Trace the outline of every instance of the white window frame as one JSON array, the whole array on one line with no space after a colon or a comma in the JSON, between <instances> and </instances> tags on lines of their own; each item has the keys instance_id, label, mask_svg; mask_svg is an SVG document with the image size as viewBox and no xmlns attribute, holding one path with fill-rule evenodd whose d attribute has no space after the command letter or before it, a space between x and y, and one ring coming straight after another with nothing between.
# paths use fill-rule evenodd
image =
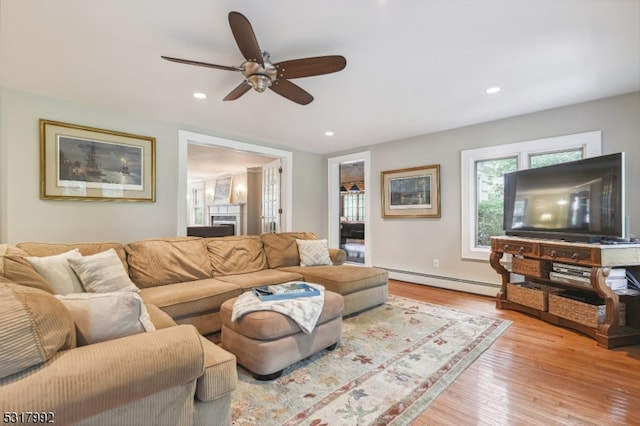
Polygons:
<instances>
[{"instance_id":1,"label":"white window frame","mask_svg":"<svg viewBox=\"0 0 640 426\"><path fill-rule=\"evenodd\" d=\"M601 130L582 133L534 140L461 151L461 255L463 259L488 261L491 250L487 248L475 246L476 237L476 179L475 172L476 162L480 161L510 157L518 157L518 170L527 169L529 155L564 151L582 148L585 158L601 155L602 151L602 139Z\"/></svg>"},{"instance_id":2,"label":"white window frame","mask_svg":"<svg viewBox=\"0 0 640 426\"><path fill-rule=\"evenodd\" d=\"M189 205L190 209L189 216L189 226L193 226L206 225L205 221L206 211L205 201L204 203L205 195L204 193L205 185L204 181L198 181L196 182L192 182L189 186ZM202 209L202 219L201 223L197 223L197 218L196 211L198 208Z\"/></svg>"}]
</instances>

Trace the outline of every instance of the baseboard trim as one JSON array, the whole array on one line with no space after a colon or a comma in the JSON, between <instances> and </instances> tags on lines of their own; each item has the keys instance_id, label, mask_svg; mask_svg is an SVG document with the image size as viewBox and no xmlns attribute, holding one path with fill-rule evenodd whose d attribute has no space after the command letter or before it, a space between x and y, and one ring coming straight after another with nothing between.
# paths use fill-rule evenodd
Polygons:
<instances>
[{"instance_id":1,"label":"baseboard trim","mask_svg":"<svg viewBox=\"0 0 640 426\"><path fill-rule=\"evenodd\" d=\"M389 272L389 278L412 283L425 285L453 290L495 297L501 286L497 284L478 281L467 280L456 278L417 272L400 270L391 268L380 267Z\"/></svg>"}]
</instances>

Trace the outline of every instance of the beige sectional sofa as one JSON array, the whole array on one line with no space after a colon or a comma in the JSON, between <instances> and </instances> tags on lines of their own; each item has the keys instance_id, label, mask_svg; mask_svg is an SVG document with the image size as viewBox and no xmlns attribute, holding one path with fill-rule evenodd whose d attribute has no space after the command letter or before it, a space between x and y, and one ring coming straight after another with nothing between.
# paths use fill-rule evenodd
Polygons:
<instances>
[{"instance_id":1,"label":"beige sectional sofa","mask_svg":"<svg viewBox=\"0 0 640 426\"><path fill-rule=\"evenodd\" d=\"M387 297L387 272L380 269L343 264L345 252L329 248L330 264L315 266L301 266L298 240L316 240L315 234L302 232L213 238L185 237L142 240L123 245L109 242L70 244L23 243L0 249L0 308L6 314L0 323L9 318L22 318L25 322L11 327L0 325L0 355L14 355L13 366L0 358L0 373L8 371L12 374L0 374L0 406L9 411L38 411L54 413L56 423L98 425L113 424L230 425L230 395L237 381L235 357L202 336L221 331L220 308L223 302L257 286L299 280L323 284L326 289L344 295L344 316L383 303ZM74 333L81 328L75 324L46 281L35 272L25 257L40 257L58 255L77 248L83 257L114 249L131 281L139 288L139 296L156 330L91 344L79 345ZM30 351L32 355L29 362L14 356ZM24 334L26 343L16 344L16 335Z\"/></svg>"},{"instance_id":2,"label":"beige sectional sofa","mask_svg":"<svg viewBox=\"0 0 640 426\"><path fill-rule=\"evenodd\" d=\"M28 424L48 422L63 425L230 425L231 393L237 382L236 360L234 356L200 335L193 326L178 325L167 315L151 304L146 307L156 330L92 344L79 345L73 317L56 297L44 290L10 282L0 282L0 396L0 404L9 423Z\"/></svg>"},{"instance_id":3,"label":"beige sectional sofa","mask_svg":"<svg viewBox=\"0 0 640 426\"><path fill-rule=\"evenodd\" d=\"M140 294L145 301L157 306L181 324L193 324L204 336L221 330L220 309L223 302L257 286L300 280L321 284L328 290L341 294L345 299L344 316L382 303L386 300L388 275L385 270L344 264L345 254L342 250L329 249L331 265L301 267L297 240L315 240L315 234L306 232L292 232L254 236L235 236L212 238L184 237L143 240L124 245L130 278L141 290Z\"/></svg>"}]
</instances>

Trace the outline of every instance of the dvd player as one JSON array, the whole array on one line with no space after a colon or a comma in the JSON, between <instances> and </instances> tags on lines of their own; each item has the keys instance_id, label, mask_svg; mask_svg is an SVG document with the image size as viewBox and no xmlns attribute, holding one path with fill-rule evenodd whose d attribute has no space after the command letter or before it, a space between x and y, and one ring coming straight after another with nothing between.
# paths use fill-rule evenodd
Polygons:
<instances>
[{"instance_id":1,"label":"dvd player","mask_svg":"<svg viewBox=\"0 0 640 426\"><path fill-rule=\"evenodd\" d=\"M592 269L591 267L587 267L575 265L553 262L552 267L553 271L559 273L566 274L574 276L589 277L591 276Z\"/></svg>"},{"instance_id":2,"label":"dvd player","mask_svg":"<svg viewBox=\"0 0 640 426\"><path fill-rule=\"evenodd\" d=\"M559 282L573 286L584 288L592 288L591 280L590 277L586 277L570 274L552 271L549 274L550 281L551 280Z\"/></svg>"}]
</instances>

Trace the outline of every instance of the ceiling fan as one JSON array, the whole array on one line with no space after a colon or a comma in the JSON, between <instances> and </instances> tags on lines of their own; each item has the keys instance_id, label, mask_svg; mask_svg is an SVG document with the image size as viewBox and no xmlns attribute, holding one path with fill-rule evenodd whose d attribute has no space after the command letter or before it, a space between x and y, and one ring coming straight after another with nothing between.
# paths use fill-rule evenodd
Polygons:
<instances>
[{"instance_id":1,"label":"ceiling fan","mask_svg":"<svg viewBox=\"0 0 640 426\"><path fill-rule=\"evenodd\" d=\"M297 85L288 80L292 79L327 74L339 71L345 68L346 60L343 56L335 55L296 59L275 63L271 62L269 52L261 50L251 25L247 18L240 13L231 11L229 15L229 23L236 42L246 61L239 66L229 66L213 64L165 56L161 56L163 59L174 62L223 70L240 72L245 80L235 88L225 97L224 101L236 100L252 88L259 93L264 92L267 88L292 101L302 105L306 105L313 101L313 96Z\"/></svg>"}]
</instances>

